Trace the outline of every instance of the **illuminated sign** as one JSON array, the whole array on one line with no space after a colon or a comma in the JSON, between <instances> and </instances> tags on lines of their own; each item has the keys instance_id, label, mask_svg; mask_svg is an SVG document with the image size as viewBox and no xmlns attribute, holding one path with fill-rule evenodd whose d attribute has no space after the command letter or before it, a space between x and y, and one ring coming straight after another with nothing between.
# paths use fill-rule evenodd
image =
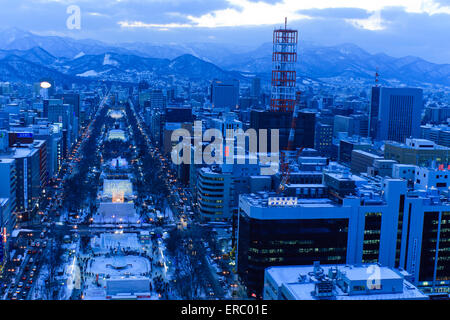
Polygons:
<instances>
[{"instance_id":1,"label":"illuminated sign","mask_svg":"<svg viewBox=\"0 0 450 320\"><path fill-rule=\"evenodd\" d=\"M272 197L268 199L268 205L271 206L294 206L298 204L298 198L296 197Z\"/></svg>"},{"instance_id":2,"label":"illuminated sign","mask_svg":"<svg viewBox=\"0 0 450 320\"><path fill-rule=\"evenodd\" d=\"M32 138L33 136L33 134L31 133L25 132L23 133L16 133L17 138Z\"/></svg>"}]
</instances>

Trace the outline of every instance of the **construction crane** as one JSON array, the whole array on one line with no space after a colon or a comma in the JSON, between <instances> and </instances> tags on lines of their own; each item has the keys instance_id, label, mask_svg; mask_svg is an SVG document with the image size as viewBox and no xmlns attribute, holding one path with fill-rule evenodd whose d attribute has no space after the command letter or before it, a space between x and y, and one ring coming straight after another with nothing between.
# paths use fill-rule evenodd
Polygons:
<instances>
[{"instance_id":1,"label":"construction crane","mask_svg":"<svg viewBox=\"0 0 450 320\"><path fill-rule=\"evenodd\" d=\"M281 182L277 189L277 193L281 193L284 189L289 180L290 168L286 153L293 151L297 121L299 112L299 98L301 93L296 91L296 70L295 66L298 58L297 52L298 40L298 30L288 29L287 24L287 19L286 17L284 29L281 28L274 31L273 38L273 52L272 61L273 65L272 78L271 112L292 112L292 120L287 149L285 154L281 153L280 164ZM301 147L300 152L304 150Z\"/></svg>"},{"instance_id":2,"label":"construction crane","mask_svg":"<svg viewBox=\"0 0 450 320\"><path fill-rule=\"evenodd\" d=\"M293 151L295 140L295 134L297 123L299 111L299 103L296 103L294 108L291 125L288 141L287 149L283 155L283 152L280 160L281 176L281 180L279 185L277 189L278 194L285 190L285 188L289 181L290 175L290 167L287 155L288 152ZM295 159L301 154L305 147L301 147L297 153ZM302 92L298 91L296 92L297 97L296 101L300 100L299 98Z\"/></svg>"}]
</instances>

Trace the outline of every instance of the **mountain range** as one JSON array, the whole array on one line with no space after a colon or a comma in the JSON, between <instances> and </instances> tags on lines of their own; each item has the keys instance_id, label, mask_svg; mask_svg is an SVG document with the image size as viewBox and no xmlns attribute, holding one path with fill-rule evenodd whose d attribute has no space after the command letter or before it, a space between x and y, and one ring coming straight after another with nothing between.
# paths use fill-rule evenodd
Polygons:
<instances>
[{"instance_id":1,"label":"mountain range","mask_svg":"<svg viewBox=\"0 0 450 320\"><path fill-rule=\"evenodd\" d=\"M39 35L13 28L0 31L0 80L36 81L43 76L50 76L56 80L105 79L137 80L135 76L144 74L156 77L174 76L192 80L197 79L210 80L214 78L227 79L231 78L244 79L250 75L256 74L269 80L272 64L272 44L266 43L255 49L244 46L234 46L212 43L173 44L161 45L142 42L110 44L95 40L79 40L66 37ZM394 58L382 53L371 54L355 45L347 44L332 46L322 46L308 42L300 42L299 47L299 62L297 68L299 78L325 81L332 79L364 79L372 82L377 69L383 82L394 82L417 86L425 84L434 84L450 86L450 64L435 64L413 56Z\"/></svg>"}]
</instances>

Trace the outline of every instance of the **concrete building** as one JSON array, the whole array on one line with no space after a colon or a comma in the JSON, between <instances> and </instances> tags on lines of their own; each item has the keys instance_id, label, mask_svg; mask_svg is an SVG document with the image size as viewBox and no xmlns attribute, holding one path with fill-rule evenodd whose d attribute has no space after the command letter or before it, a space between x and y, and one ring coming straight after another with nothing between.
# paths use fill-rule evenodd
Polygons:
<instances>
[{"instance_id":1,"label":"concrete building","mask_svg":"<svg viewBox=\"0 0 450 320\"><path fill-rule=\"evenodd\" d=\"M422 139L406 139L406 143L401 143L389 141L385 143L385 150L384 155L385 159L394 160L401 164L411 164L424 167L428 167L433 165L433 163L446 165L450 163L450 148L445 147L438 145L431 141Z\"/></svg>"},{"instance_id":2,"label":"concrete building","mask_svg":"<svg viewBox=\"0 0 450 320\"><path fill-rule=\"evenodd\" d=\"M341 139L339 143L339 155L338 160L343 163L350 164L352 159L351 160L353 150L357 150L370 151L373 146L370 140L356 136L352 136L354 137L349 137Z\"/></svg>"},{"instance_id":3,"label":"concrete building","mask_svg":"<svg viewBox=\"0 0 450 320\"><path fill-rule=\"evenodd\" d=\"M354 150L352 151L351 162L351 171L358 174L361 173L367 173L367 171L369 167L373 167L375 161L384 159L383 157L361 150Z\"/></svg>"},{"instance_id":4,"label":"concrete building","mask_svg":"<svg viewBox=\"0 0 450 320\"><path fill-rule=\"evenodd\" d=\"M426 125L422 125L421 128L421 138L435 142L436 144L450 148L450 127L447 125L443 125L435 126L428 124Z\"/></svg>"},{"instance_id":5,"label":"concrete building","mask_svg":"<svg viewBox=\"0 0 450 320\"><path fill-rule=\"evenodd\" d=\"M231 165L224 164L219 166L216 165L209 168L205 167L198 170L197 196L201 217L207 220L219 221L230 220L237 212L239 199L239 195L251 192L250 183L251 177L256 176L260 174L260 166L257 164L251 164L248 160L248 155L244 164L239 164L236 157L235 164Z\"/></svg>"},{"instance_id":6,"label":"concrete building","mask_svg":"<svg viewBox=\"0 0 450 320\"><path fill-rule=\"evenodd\" d=\"M368 169L367 173L372 176L389 177L393 177L392 173L393 171L393 166L398 163L397 162L393 160L385 160L383 157L382 159L378 159L374 160L373 165L373 166L368 167Z\"/></svg>"},{"instance_id":7,"label":"concrete building","mask_svg":"<svg viewBox=\"0 0 450 320\"><path fill-rule=\"evenodd\" d=\"M264 300L429 300L428 296L424 294L416 287L407 280L409 276L406 272L395 269L372 264L366 265L322 265L315 263L314 265L304 266L270 267L265 270L264 289Z\"/></svg>"}]
</instances>

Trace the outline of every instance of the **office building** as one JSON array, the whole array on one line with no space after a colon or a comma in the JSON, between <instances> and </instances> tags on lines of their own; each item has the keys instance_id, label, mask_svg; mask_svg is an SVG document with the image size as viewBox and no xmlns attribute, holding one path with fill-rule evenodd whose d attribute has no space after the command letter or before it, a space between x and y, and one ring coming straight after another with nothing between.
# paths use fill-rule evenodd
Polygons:
<instances>
[{"instance_id":1,"label":"office building","mask_svg":"<svg viewBox=\"0 0 450 320\"><path fill-rule=\"evenodd\" d=\"M259 97L261 93L261 79L257 77L254 77L252 80L251 90L250 93L251 97L255 98L259 98Z\"/></svg>"},{"instance_id":2,"label":"office building","mask_svg":"<svg viewBox=\"0 0 450 320\"><path fill-rule=\"evenodd\" d=\"M17 181L16 166L14 158L0 158L0 175L2 178L2 182L0 185L0 198L4 199L8 199L7 204L9 208L4 208L3 226L7 228L8 233L11 231L15 224L16 220L14 214L16 211L16 195Z\"/></svg>"},{"instance_id":3,"label":"office building","mask_svg":"<svg viewBox=\"0 0 450 320\"><path fill-rule=\"evenodd\" d=\"M389 141L385 143L384 159L394 160L401 164L410 164L425 167L433 166L433 163L446 165L450 163L450 148L445 147L435 144L434 142L422 139L406 139L406 143L401 143Z\"/></svg>"},{"instance_id":4,"label":"office building","mask_svg":"<svg viewBox=\"0 0 450 320\"><path fill-rule=\"evenodd\" d=\"M339 143L339 162L345 163L350 165L352 161L352 155L354 150L370 151L373 146L370 140L365 139L358 136L350 137L341 139Z\"/></svg>"},{"instance_id":5,"label":"office building","mask_svg":"<svg viewBox=\"0 0 450 320\"><path fill-rule=\"evenodd\" d=\"M271 266L288 265L309 265L316 261L326 264L331 264L383 262L387 263L390 259L390 239L380 239L380 227L389 223L398 210L398 200L402 182L394 180L388 180L385 187L391 191L391 198L384 201L380 198L375 198L363 200L355 197L345 197L341 205L327 198L317 199L281 198L269 195L240 195L238 242L238 254L237 259L238 273L248 289L249 294L261 295L264 277L264 269ZM393 193L397 194L395 199Z\"/></svg>"},{"instance_id":6,"label":"office building","mask_svg":"<svg viewBox=\"0 0 450 320\"><path fill-rule=\"evenodd\" d=\"M369 167L373 167L375 160L380 160L385 159L381 156L380 156L361 150L354 150L352 151L351 162L351 171L358 174L363 173L367 173L367 171Z\"/></svg>"},{"instance_id":7,"label":"office building","mask_svg":"<svg viewBox=\"0 0 450 320\"><path fill-rule=\"evenodd\" d=\"M320 122L319 121L316 125L315 136L315 141L314 148L318 151L320 155L324 156L331 157L331 153L333 134L333 126L328 124L324 124Z\"/></svg>"},{"instance_id":8,"label":"office building","mask_svg":"<svg viewBox=\"0 0 450 320\"><path fill-rule=\"evenodd\" d=\"M428 124L426 125L422 125L421 128L421 138L435 142L436 144L450 148L450 127L447 125L441 125L435 126Z\"/></svg>"},{"instance_id":9,"label":"office building","mask_svg":"<svg viewBox=\"0 0 450 320\"><path fill-rule=\"evenodd\" d=\"M376 139L381 141L386 140L394 141L404 143L407 138L420 138L420 129L421 115L423 107L423 93L422 89L408 88L390 88L382 87L380 88L373 88L370 115L371 122L369 131L373 136L374 130L376 133ZM377 109L378 104L378 113Z\"/></svg>"},{"instance_id":10,"label":"office building","mask_svg":"<svg viewBox=\"0 0 450 320\"><path fill-rule=\"evenodd\" d=\"M234 110L238 108L239 100L239 80L214 80L211 85L211 97L212 109L219 112L222 111L229 111Z\"/></svg>"}]
</instances>

